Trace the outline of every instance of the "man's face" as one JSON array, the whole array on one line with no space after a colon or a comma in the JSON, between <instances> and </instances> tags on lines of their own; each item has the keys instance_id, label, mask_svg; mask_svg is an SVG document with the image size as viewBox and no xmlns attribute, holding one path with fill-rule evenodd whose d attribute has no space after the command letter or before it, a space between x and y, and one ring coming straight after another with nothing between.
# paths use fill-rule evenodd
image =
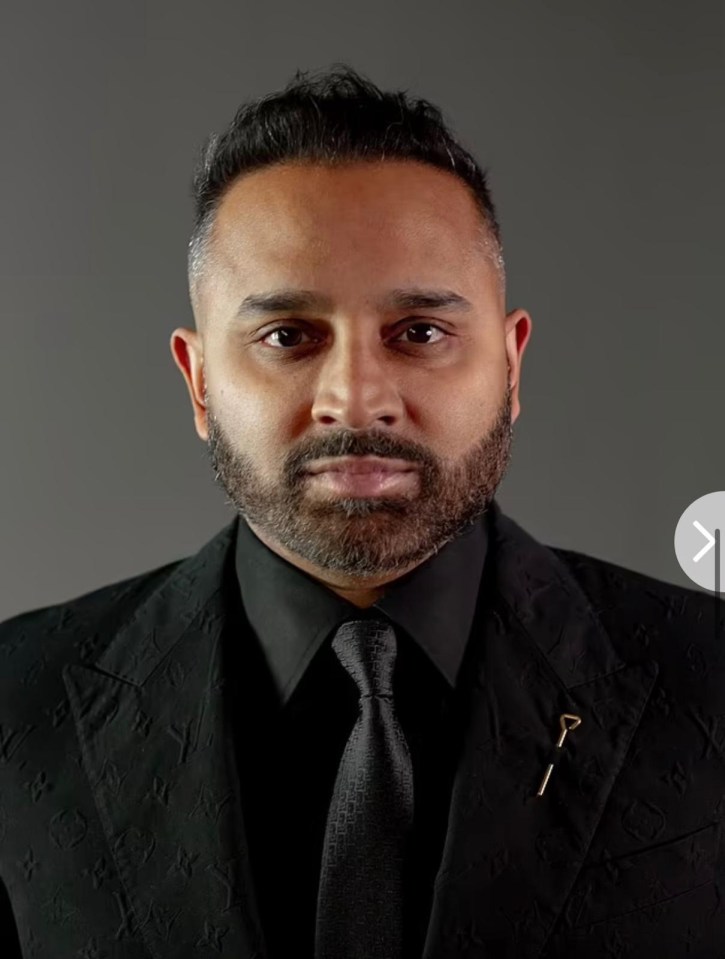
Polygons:
<instances>
[{"instance_id":1,"label":"man's face","mask_svg":"<svg viewBox=\"0 0 725 959\"><path fill-rule=\"evenodd\" d=\"M530 316L520 309L506 316L496 271L479 246L480 218L466 187L452 175L418 162L389 162L336 168L285 164L244 175L231 186L219 206L212 242L213 258L195 307L198 332L179 328L171 337L172 352L187 381L199 436L206 440L214 474L234 507L263 541L296 564L346 582L380 582L401 576L465 531L492 501L509 461L513 422L518 414L519 362L530 333ZM367 454L408 461L418 467L399 490L372 496L336 492L324 479L304 472L314 459ZM309 290L327 299L326 305L262 314L235 315L246 296L282 290ZM391 291L405 288L452 291L469 301L469 309L382 306Z\"/></svg>"}]
</instances>

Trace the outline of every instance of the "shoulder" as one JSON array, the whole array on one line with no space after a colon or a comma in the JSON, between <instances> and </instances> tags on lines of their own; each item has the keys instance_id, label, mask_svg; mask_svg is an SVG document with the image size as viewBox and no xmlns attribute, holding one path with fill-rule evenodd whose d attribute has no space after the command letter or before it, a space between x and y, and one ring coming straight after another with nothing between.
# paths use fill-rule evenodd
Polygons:
<instances>
[{"instance_id":1,"label":"shoulder","mask_svg":"<svg viewBox=\"0 0 725 959\"><path fill-rule=\"evenodd\" d=\"M628 661L645 658L655 660L659 665L660 679L683 690L689 688L697 699L712 697L722 711L725 707L725 603L717 594L680 586L577 551L549 547L577 582L622 659Z\"/></svg>"},{"instance_id":2,"label":"shoulder","mask_svg":"<svg viewBox=\"0 0 725 959\"><path fill-rule=\"evenodd\" d=\"M549 547L574 578L597 613L605 617L609 614L616 615L617 621L631 625L647 623L676 631L692 624L700 624L701 630L705 629L705 620L709 615L714 620L717 611L725 609L723 602L715 594L674 584L599 558L580 552L554 547Z\"/></svg>"},{"instance_id":3,"label":"shoulder","mask_svg":"<svg viewBox=\"0 0 725 959\"><path fill-rule=\"evenodd\" d=\"M36 673L40 667L56 663L60 668L67 662L83 662L93 649L97 653L106 631L103 626L120 623L148 595L157 588L182 560L180 559L106 585L62 602L26 611L0 622L0 689L21 681L28 672ZM109 639L113 630L108 630Z\"/></svg>"}]
</instances>

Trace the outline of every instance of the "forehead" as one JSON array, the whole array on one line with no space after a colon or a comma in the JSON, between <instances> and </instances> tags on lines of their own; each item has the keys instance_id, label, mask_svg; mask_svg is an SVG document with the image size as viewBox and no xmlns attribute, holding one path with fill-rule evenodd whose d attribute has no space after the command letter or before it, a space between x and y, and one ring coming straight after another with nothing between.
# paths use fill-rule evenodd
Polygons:
<instances>
[{"instance_id":1,"label":"forehead","mask_svg":"<svg viewBox=\"0 0 725 959\"><path fill-rule=\"evenodd\" d=\"M338 271L349 265L375 273L393 262L407 261L411 268L453 265L460 271L474 255L480 261L481 216L467 185L454 175L418 161L359 162L335 168L303 163L284 163L242 175L225 193L217 211L212 244L220 266L232 271L238 280L253 279L262 270L332 268Z\"/></svg>"}]
</instances>

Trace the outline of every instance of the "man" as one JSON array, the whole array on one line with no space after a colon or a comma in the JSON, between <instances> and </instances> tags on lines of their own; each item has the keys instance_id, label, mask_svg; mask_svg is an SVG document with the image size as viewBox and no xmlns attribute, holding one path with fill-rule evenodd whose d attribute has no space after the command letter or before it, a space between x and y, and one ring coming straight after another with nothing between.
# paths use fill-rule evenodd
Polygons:
<instances>
[{"instance_id":1,"label":"man","mask_svg":"<svg viewBox=\"0 0 725 959\"><path fill-rule=\"evenodd\" d=\"M558 959L631 955L725 957L721 823L725 806L725 663L719 602L578 552L542 545L502 512L494 498L508 463L531 318L523 308L506 312L500 232L484 175L428 103L380 91L353 71L340 68L242 108L224 135L208 139L194 178L197 217L188 260L195 329L174 329L170 347L190 395L196 430L236 516L196 554L63 603L14 617L0 626L0 868L5 956L281 959L503 957Z\"/></svg>"}]
</instances>

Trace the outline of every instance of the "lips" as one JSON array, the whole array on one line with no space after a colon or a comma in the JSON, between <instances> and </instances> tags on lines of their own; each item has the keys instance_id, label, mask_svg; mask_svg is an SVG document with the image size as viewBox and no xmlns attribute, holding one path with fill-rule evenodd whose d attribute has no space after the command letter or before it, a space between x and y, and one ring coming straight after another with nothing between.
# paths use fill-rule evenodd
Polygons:
<instances>
[{"instance_id":1,"label":"lips","mask_svg":"<svg viewBox=\"0 0 725 959\"><path fill-rule=\"evenodd\" d=\"M409 496L417 490L419 477L417 469L383 471L379 469L362 473L356 472L352 469L327 469L308 476L308 480L312 488L319 490L325 490L329 493L369 497L398 495Z\"/></svg>"},{"instance_id":2,"label":"lips","mask_svg":"<svg viewBox=\"0 0 725 959\"><path fill-rule=\"evenodd\" d=\"M417 469L416 465L407 461L374 457L339 457L318 461L308 466L307 472L313 474L328 473L343 473L347 475L366 475L373 474L382 475L407 472Z\"/></svg>"}]
</instances>

